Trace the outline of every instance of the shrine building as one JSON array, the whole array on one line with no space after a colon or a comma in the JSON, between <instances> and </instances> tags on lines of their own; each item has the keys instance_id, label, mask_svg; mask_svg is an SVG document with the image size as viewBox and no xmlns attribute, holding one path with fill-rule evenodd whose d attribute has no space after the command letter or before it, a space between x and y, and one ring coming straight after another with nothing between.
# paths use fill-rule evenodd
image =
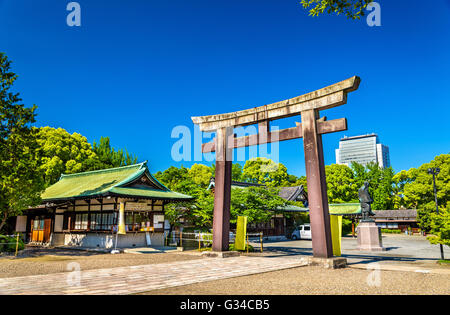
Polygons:
<instances>
[{"instance_id":1,"label":"shrine building","mask_svg":"<svg viewBox=\"0 0 450 315\"><path fill-rule=\"evenodd\" d=\"M165 207L168 203L191 200L192 197L169 190L154 177L150 173L146 162L138 164L107 169L67 175L63 174L58 182L47 188L42 195L42 205L25 210L22 215L16 218L16 231L23 233L26 242L41 244L76 246L92 248L111 248L115 246L117 228L120 208L124 209L126 234L117 236L117 247L163 246L166 231L169 227L169 223L164 216Z\"/></svg>"}]
</instances>

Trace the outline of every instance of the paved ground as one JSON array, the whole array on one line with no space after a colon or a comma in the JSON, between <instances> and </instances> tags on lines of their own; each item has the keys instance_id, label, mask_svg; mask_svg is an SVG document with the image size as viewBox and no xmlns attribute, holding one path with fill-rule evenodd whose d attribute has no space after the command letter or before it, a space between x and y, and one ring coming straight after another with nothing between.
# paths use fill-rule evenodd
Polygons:
<instances>
[{"instance_id":1,"label":"paved ground","mask_svg":"<svg viewBox=\"0 0 450 315\"><path fill-rule=\"evenodd\" d=\"M382 238L388 251L375 254L356 250L356 239L343 238L343 256L348 259L350 268L343 270L328 270L318 267L305 267L302 258L312 254L311 241L265 242L264 253L252 253L247 256L223 259L215 258L201 258L196 251L180 253L174 252L166 253L145 249L132 249L134 253L114 255L98 253L63 250L46 250L27 253L28 258L14 259L0 258L0 289L0 294L129 294L145 292L152 294L408 294L450 294L450 267L435 264L439 257L439 248L429 244L425 238L399 235L389 235ZM446 250L447 258L450 253ZM17 275L31 275L21 277Z\"/></svg>"},{"instance_id":2,"label":"paved ground","mask_svg":"<svg viewBox=\"0 0 450 315\"><path fill-rule=\"evenodd\" d=\"M305 263L298 257L293 258L279 257L274 258L264 257L234 257L225 259L213 258L204 258L200 260L174 262L170 263L112 268L70 272L0 279L0 294L43 294L47 295L54 294L129 294L208 281L255 274L301 266Z\"/></svg>"},{"instance_id":3,"label":"paved ground","mask_svg":"<svg viewBox=\"0 0 450 315\"><path fill-rule=\"evenodd\" d=\"M163 253L153 251L149 251L145 254L139 255L131 253L126 253L114 255L98 252L90 252L75 250L53 249L32 249L20 254L22 257L14 258L4 257L0 258L0 278L57 273L69 271L70 265L77 262L82 270L87 270L138 265L145 265L199 259L202 257L192 255L187 255L175 252Z\"/></svg>"},{"instance_id":4,"label":"paved ground","mask_svg":"<svg viewBox=\"0 0 450 315\"><path fill-rule=\"evenodd\" d=\"M450 295L450 275L425 274L413 272L361 270L350 268L334 270L308 266L241 277L200 283L151 291L143 293L149 295L231 295L235 294L240 295L308 295L321 294L325 295L344 294L360 295L373 294L396 295L400 294L429 295L441 294Z\"/></svg>"},{"instance_id":5,"label":"paved ground","mask_svg":"<svg viewBox=\"0 0 450 315\"><path fill-rule=\"evenodd\" d=\"M357 248L357 239L350 237L344 237L342 240L342 257L347 258L349 265L362 265L376 262L383 265L398 265L429 269L448 269L448 267L439 266L435 263L440 259L440 251L438 245L431 245L425 237L421 236L412 236L391 234L382 236L383 245L388 250L378 253L359 251ZM312 255L311 240L297 240L295 241L271 242L264 243L264 255L283 256ZM444 245L444 252L447 259L450 257L450 248Z\"/></svg>"}]
</instances>

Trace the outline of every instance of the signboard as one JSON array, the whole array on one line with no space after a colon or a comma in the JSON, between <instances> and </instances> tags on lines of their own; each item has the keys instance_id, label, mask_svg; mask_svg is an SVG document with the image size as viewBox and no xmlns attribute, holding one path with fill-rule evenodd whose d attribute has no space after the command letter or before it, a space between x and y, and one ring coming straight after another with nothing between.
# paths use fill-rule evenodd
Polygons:
<instances>
[{"instance_id":1,"label":"signboard","mask_svg":"<svg viewBox=\"0 0 450 315\"><path fill-rule=\"evenodd\" d=\"M158 223L164 223L164 215L154 215L154 225L156 225Z\"/></svg>"},{"instance_id":2,"label":"signboard","mask_svg":"<svg viewBox=\"0 0 450 315\"><path fill-rule=\"evenodd\" d=\"M124 215L125 209L125 205L122 203L120 203L119 214L118 230L117 234L121 234L122 235L126 234L125 223L125 213Z\"/></svg>"},{"instance_id":3,"label":"signboard","mask_svg":"<svg viewBox=\"0 0 450 315\"><path fill-rule=\"evenodd\" d=\"M330 225L332 240L333 255L336 256L341 256L341 245L342 225L342 216L334 215L330 215Z\"/></svg>"},{"instance_id":4,"label":"signboard","mask_svg":"<svg viewBox=\"0 0 450 315\"><path fill-rule=\"evenodd\" d=\"M237 221L236 233L235 242L235 250L245 250L246 248L246 237L247 221L247 217L245 216L238 216Z\"/></svg>"},{"instance_id":5,"label":"signboard","mask_svg":"<svg viewBox=\"0 0 450 315\"><path fill-rule=\"evenodd\" d=\"M146 203L132 202L127 202L126 205L126 210L131 211L140 211L151 210L151 206Z\"/></svg>"}]
</instances>

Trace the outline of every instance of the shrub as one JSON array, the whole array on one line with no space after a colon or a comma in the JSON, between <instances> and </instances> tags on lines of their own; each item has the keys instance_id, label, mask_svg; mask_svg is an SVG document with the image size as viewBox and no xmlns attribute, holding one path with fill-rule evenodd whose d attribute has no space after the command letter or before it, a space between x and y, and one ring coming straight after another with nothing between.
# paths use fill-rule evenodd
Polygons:
<instances>
[{"instance_id":1,"label":"shrub","mask_svg":"<svg viewBox=\"0 0 450 315\"><path fill-rule=\"evenodd\" d=\"M0 235L0 252L15 252L16 250L16 241L17 241L16 237L7 236L3 235ZM20 237L19 238L18 250L23 250L25 247L24 243Z\"/></svg>"},{"instance_id":2,"label":"shrub","mask_svg":"<svg viewBox=\"0 0 450 315\"><path fill-rule=\"evenodd\" d=\"M401 230L393 229L381 229L382 234L383 233L392 234L401 234L402 232Z\"/></svg>"},{"instance_id":3,"label":"shrub","mask_svg":"<svg viewBox=\"0 0 450 315\"><path fill-rule=\"evenodd\" d=\"M254 247L252 245L248 245L248 251L250 252L254 252ZM235 249L234 244L230 244L229 246L229 250L231 251L235 251ZM238 250L242 252L244 251L247 251L247 243L246 246L244 250Z\"/></svg>"},{"instance_id":4,"label":"shrub","mask_svg":"<svg viewBox=\"0 0 450 315\"><path fill-rule=\"evenodd\" d=\"M342 236L344 236L351 233L352 231L352 221L348 219L343 218L342 223Z\"/></svg>"}]
</instances>

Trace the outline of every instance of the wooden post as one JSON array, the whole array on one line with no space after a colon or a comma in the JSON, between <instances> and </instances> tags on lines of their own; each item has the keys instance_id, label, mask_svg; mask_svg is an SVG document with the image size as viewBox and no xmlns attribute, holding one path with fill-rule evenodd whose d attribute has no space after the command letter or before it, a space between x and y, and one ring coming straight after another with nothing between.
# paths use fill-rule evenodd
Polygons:
<instances>
[{"instance_id":1,"label":"wooden post","mask_svg":"<svg viewBox=\"0 0 450 315\"><path fill-rule=\"evenodd\" d=\"M16 244L15 258L17 256L18 252L19 237L19 233L17 233Z\"/></svg>"},{"instance_id":2,"label":"wooden post","mask_svg":"<svg viewBox=\"0 0 450 315\"><path fill-rule=\"evenodd\" d=\"M233 128L221 128L217 130L216 139L217 143L216 150L216 167L215 182L214 205L213 228L213 243L212 247L213 251L229 251L229 231L230 209L231 187L231 172L232 168L231 151L228 147L228 137L232 134Z\"/></svg>"},{"instance_id":3,"label":"wooden post","mask_svg":"<svg viewBox=\"0 0 450 315\"><path fill-rule=\"evenodd\" d=\"M249 241L248 232L246 236L247 238L247 250L246 250L248 254L249 250Z\"/></svg>"},{"instance_id":4,"label":"wooden post","mask_svg":"<svg viewBox=\"0 0 450 315\"><path fill-rule=\"evenodd\" d=\"M180 247L182 247L182 231L180 228Z\"/></svg>"},{"instance_id":5,"label":"wooden post","mask_svg":"<svg viewBox=\"0 0 450 315\"><path fill-rule=\"evenodd\" d=\"M263 251L263 232L260 232L260 238L261 250L261 254Z\"/></svg>"},{"instance_id":6,"label":"wooden post","mask_svg":"<svg viewBox=\"0 0 450 315\"><path fill-rule=\"evenodd\" d=\"M322 140L321 136L318 132L317 121L319 114L318 110L311 109L301 113L306 170L311 227L313 253L314 257L325 258L333 257L331 234L326 181L323 153Z\"/></svg>"}]
</instances>

